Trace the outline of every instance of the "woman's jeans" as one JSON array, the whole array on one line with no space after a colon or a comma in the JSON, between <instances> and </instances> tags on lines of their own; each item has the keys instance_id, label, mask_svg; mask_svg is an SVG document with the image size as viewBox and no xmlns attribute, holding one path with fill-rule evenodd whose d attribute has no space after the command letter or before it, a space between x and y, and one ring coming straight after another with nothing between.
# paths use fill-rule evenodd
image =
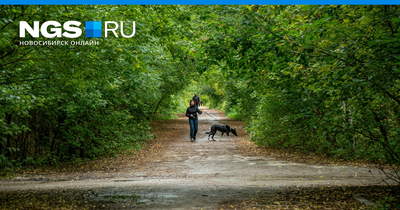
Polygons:
<instances>
[{"instance_id":1,"label":"woman's jeans","mask_svg":"<svg viewBox=\"0 0 400 210\"><path fill-rule=\"evenodd\" d=\"M196 137L196 135L198 128L198 119L189 118L190 130L190 138L192 139Z\"/></svg>"}]
</instances>

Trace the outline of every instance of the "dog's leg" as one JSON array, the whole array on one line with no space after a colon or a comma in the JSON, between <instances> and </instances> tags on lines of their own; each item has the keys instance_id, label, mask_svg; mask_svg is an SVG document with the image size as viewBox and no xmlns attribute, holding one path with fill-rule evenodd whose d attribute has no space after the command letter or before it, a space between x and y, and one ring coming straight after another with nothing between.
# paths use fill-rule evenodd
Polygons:
<instances>
[{"instance_id":1,"label":"dog's leg","mask_svg":"<svg viewBox=\"0 0 400 210\"><path fill-rule=\"evenodd\" d=\"M210 137L212 134L212 140L215 141L214 136L216 134L216 130L214 124L211 128L211 130Z\"/></svg>"},{"instance_id":2,"label":"dog's leg","mask_svg":"<svg viewBox=\"0 0 400 210\"><path fill-rule=\"evenodd\" d=\"M230 137L229 133L227 134L230 141L232 141L232 139Z\"/></svg>"},{"instance_id":3,"label":"dog's leg","mask_svg":"<svg viewBox=\"0 0 400 210\"><path fill-rule=\"evenodd\" d=\"M222 137L224 133L221 134L221 140L222 138Z\"/></svg>"}]
</instances>

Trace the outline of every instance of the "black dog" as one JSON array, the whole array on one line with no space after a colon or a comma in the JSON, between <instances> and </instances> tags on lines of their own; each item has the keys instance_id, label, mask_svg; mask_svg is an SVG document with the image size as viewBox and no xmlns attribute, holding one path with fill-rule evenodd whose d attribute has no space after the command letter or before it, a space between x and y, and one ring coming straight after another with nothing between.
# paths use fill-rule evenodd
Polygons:
<instances>
[{"instance_id":1,"label":"black dog","mask_svg":"<svg viewBox=\"0 0 400 210\"><path fill-rule=\"evenodd\" d=\"M224 133L226 133L230 140L231 141L232 141L229 135L230 132L237 136L236 129L232 129L230 126L226 125L220 125L216 124L211 127L211 131L210 132L206 132L206 134L209 134L208 139L209 141L209 137L212 136L212 140L217 141L214 138L215 135L217 131L218 131L222 132L221 139Z\"/></svg>"}]
</instances>

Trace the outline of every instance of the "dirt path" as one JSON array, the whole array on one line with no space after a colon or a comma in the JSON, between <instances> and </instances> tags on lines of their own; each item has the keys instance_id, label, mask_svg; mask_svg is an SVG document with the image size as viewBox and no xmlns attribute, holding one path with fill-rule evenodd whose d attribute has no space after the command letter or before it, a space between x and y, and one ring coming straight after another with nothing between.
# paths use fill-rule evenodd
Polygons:
<instances>
[{"instance_id":1,"label":"dirt path","mask_svg":"<svg viewBox=\"0 0 400 210\"><path fill-rule=\"evenodd\" d=\"M74 179L73 175L59 174L51 175L52 179L33 177L19 177L12 180L6 180L0 181L0 193L14 193L30 189L29 193L47 192L48 195L60 193L66 194L70 193L79 195L82 202L77 204L76 208L81 207L93 208L118 209L123 207L130 208L165 209L219 209L221 204L251 199L258 196L260 192L273 192L283 188L305 186L319 186L358 185L378 182L371 175L368 168L349 166L325 166L309 165L277 160L273 158L259 155L246 155L240 148L248 137L244 131L242 122L226 118L221 111L202 107L203 113L199 119L199 130L197 142L190 142L189 135L189 127L187 119L183 114L179 114L179 119L168 121L158 121L153 129L162 148L162 152L152 155L144 166L136 166L133 162L118 169L118 177L113 169L93 171L78 174L79 179ZM233 141L229 141L226 135L221 138L217 133L216 137L217 141L208 141L205 132L210 130L210 126L217 123L230 125L237 128L239 136L231 136ZM57 205L59 207L67 204L60 201Z\"/></svg>"}]
</instances>

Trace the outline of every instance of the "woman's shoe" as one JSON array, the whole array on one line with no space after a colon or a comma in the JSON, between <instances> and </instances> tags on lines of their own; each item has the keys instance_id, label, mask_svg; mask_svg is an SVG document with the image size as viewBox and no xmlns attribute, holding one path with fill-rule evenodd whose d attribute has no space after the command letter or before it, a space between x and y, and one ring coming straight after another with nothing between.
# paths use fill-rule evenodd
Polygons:
<instances>
[{"instance_id":1,"label":"woman's shoe","mask_svg":"<svg viewBox=\"0 0 400 210\"><path fill-rule=\"evenodd\" d=\"M194 141L196 141L196 137L194 137Z\"/></svg>"},{"instance_id":2,"label":"woman's shoe","mask_svg":"<svg viewBox=\"0 0 400 210\"><path fill-rule=\"evenodd\" d=\"M191 138L191 142L194 142L193 138L192 140Z\"/></svg>"}]
</instances>

